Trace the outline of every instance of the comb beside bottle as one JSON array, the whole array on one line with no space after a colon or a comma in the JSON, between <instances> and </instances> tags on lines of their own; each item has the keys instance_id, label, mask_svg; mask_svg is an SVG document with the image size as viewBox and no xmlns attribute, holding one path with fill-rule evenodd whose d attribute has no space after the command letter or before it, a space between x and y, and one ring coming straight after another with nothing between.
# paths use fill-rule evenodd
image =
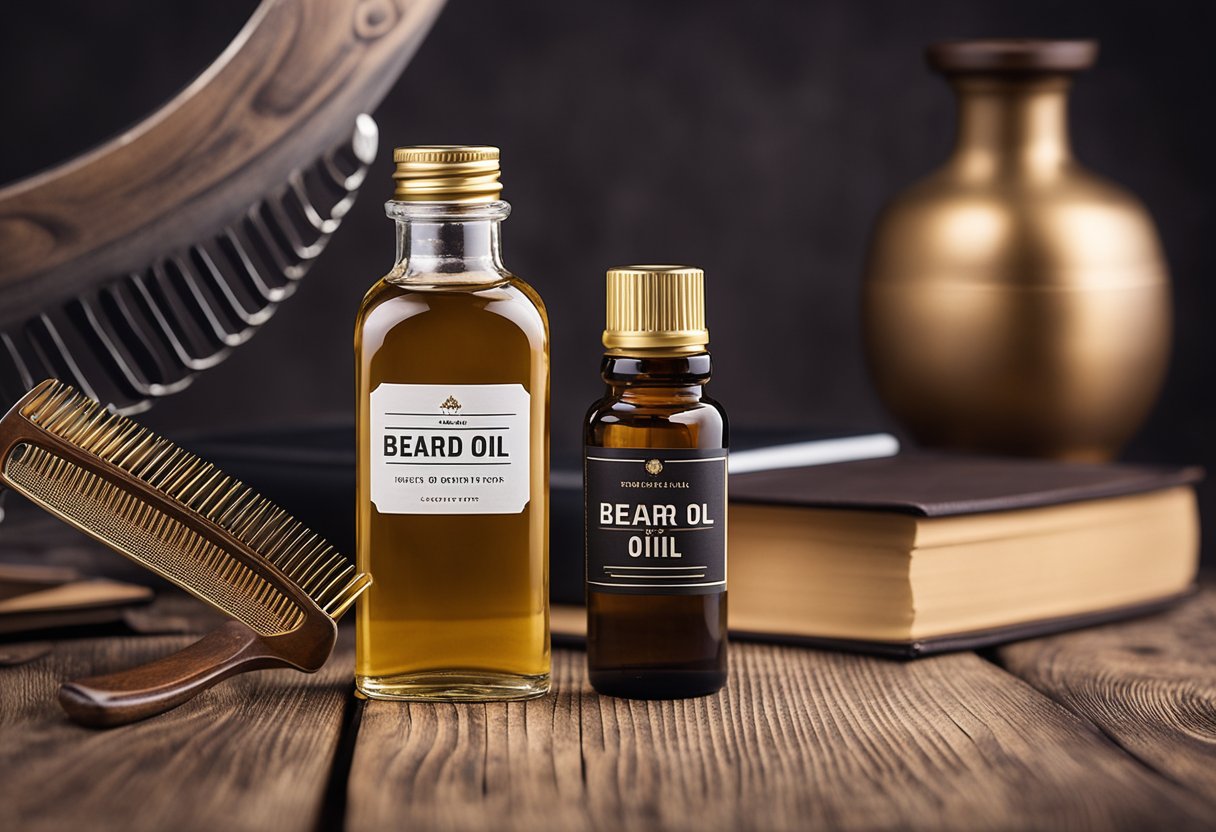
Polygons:
<instances>
[{"instance_id":1,"label":"comb beside bottle","mask_svg":"<svg viewBox=\"0 0 1216 832\"><path fill-rule=\"evenodd\" d=\"M248 670L286 666L313 673L325 663L336 641L336 621L371 582L351 561L282 510L235 479L125 417L114 414L64 383L47 379L28 393L0 421L0 483L232 617L232 621L176 654L127 671L64 684L59 701L74 721L93 726L117 725L152 716L176 706L223 679Z\"/></svg>"}]
</instances>

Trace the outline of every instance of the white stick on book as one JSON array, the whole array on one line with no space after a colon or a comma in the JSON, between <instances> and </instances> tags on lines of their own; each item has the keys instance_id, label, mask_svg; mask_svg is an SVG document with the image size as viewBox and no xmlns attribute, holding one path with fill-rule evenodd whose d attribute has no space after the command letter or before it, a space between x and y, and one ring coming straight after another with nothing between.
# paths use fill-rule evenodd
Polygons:
<instances>
[{"instance_id":1,"label":"white stick on book","mask_svg":"<svg viewBox=\"0 0 1216 832\"><path fill-rule=\"evenodd\" d=\"M893 456L899 452L899 442L894 436L884 433L806 441L783 445L731 452L729 459L729 473L734 474L862 460Z\"/></svg>"}]
</instances>

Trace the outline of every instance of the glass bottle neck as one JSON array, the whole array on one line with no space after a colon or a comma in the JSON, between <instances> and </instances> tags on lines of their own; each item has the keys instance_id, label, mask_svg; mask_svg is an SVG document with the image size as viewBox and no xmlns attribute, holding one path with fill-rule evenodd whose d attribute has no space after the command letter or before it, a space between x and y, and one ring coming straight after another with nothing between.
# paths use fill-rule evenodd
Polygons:
<instances>
[{"instance_id":1,"label":"glass bottle neck","mask_svg":"<svg viewBox=\"0 0 1216 832\"><path fill-rule=\"evenodd\" d=\"M628 398L634 396L656 396L700 399L703 387L709 380L713 369L709 352L703 352L681 356L629 356L605 355L602 363L601 374L613 396Z\"/></svg>"},{"instance_id":2,"label":"glass bottle neck","mask_svg":"<svg viewBox=\"0 0 1216 832\"><path fill-rule=\"evenodd\" d=\"M1067 107L1072 78L1065 76L1048 76L1016 79L987 76L960 76L951 79L959 101L957 139L953 160L965 173L978 177L988 177L1008 173L1053 174L1072 161L1067 122Z\"/></svg>"},{"instance_id":3,"label":"glass bottle neck","mask_svg":"<svg viewBox=\"0 0 1216 832\"><path fill-rule=\"evenodd\" d=\"M396 279L440 279L446 282L495 282L507 274L501 251L500 224L510 213L510 204L500 201L476 204L405 202L390 201L386 205L386 214L396 222L396 258L392 276Z\"/></svg>"}]
</instances>

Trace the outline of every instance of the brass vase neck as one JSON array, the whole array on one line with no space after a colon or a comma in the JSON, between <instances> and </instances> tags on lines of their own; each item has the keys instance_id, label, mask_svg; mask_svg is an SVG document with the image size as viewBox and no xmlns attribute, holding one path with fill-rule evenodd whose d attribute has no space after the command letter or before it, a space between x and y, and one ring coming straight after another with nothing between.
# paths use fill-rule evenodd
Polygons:
<instances>
[{"instance_id":1,"label":"brass vase neck","mask_svg":"<svg viewBox=\"0 0 1216 832\"><path fill-rule=\"evenodd\" d=\"M965 177L992 178L1007 174L1021 178L1054 175L1068 165L1072 158L1068 135L1067 106L1072 77L1095 64L1099 44L1090 40L988 39L943 42L931 45L925 53L929 66L949 79L959 98L959 114L957 142L953 161Z\"/></svg>"},{"instance_id":2,"label":"brass vase neck","mask_svg":"<svg viewBox=\"0 0 1216 832\"><path fill-rule=\"evenodd\" d=\"M954 76L951 81L958 97L959 115L954 161L969 176L990 177L1006 173L1051 175L1072 161L1067 115L1071 78L1067 76L987 77L980 75Z\"/></svg>"}]
</instances>

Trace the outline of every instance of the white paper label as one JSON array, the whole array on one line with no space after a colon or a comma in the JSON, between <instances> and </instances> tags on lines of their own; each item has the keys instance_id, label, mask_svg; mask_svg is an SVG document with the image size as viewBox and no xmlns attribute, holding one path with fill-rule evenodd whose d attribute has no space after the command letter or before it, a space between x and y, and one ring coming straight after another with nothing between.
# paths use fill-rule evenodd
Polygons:
<instances>
[{"instance_id":1,"label":"white paper label","mask_svg":"<svg viewBox=\"0 0 1216 832\"><path fill-rule=\"evenodd\" d=\"M530 499L530 394L519 384L444 385L387 383L379 385L370 395L370 420L371 500L381 514L519 514Z\"/></svg>"}]
</instances>

